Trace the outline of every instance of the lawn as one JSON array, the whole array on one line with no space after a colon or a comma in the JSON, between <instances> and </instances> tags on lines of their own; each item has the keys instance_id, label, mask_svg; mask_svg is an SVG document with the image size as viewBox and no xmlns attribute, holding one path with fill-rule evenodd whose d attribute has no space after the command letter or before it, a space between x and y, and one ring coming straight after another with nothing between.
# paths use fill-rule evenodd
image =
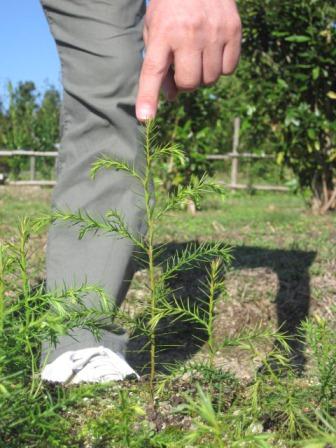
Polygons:
<instances>
[{"instance_id":1,"label":"lawn","mask_svg":"<svg viewBox=\"0 0 336 448\"><path fill-rule=\"evenodd\" d=\"M163 338L164 349L158 356L159 372L154 399L148 400L147 352L139 352L141 337L131 339L128 358L143 376L140 382L132 381L104 386L89 386L62 388L41 386L35 396L28 393L27 385L11 384L16 393L10 394L0 382L0 398L5 406L0 406L0 446L13 447L183 447L336 447L335 395L336 387L335 308L336 286L336 215L312 215L302 196L282 193L229 193L224 200L207 199L194 217L184 211L172 212L162 225L157 243L167 243L166 253L183 249L187 243L224 242L232 247L233 262L225 274L225 290L216 301L214 335L218 348L212 365L208 363L208 347L198 326L189 322L171 324L172 340L169 335ZM16 226L20 216L34 216L49 210L50 190L37 188L0 187L0 241L15 241L17 237ZM188 297L197 301L200 285L206 278L206 266L199 265L174 277L174 288L178 287L180 298ZM46 237L45 232L32 236L28 248L29 272L33 284L44 279L44 256ZM123 308L140 309L144 294L142 287L148 272L138 269ZM283 357L276 331L280 326L282 332L292 336L287 343L291 350L288 362ZM177 339L180 346L169 347Z\"/></svg>"}]
</instances>

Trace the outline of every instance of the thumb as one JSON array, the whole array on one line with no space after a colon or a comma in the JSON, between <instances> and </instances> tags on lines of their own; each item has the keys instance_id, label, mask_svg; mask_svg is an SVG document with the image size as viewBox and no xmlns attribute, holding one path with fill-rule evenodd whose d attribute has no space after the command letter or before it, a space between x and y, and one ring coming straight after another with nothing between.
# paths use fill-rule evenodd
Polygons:
<instances>
[{"instance_id":1,"label":"thumb","mask_svg":"<svg viewBox=\"0 0 336 448\"><path fill-rule=\"evenodd\" d=\"M144 60L140 75L138 93L136 103L136 115L138 120L143 122L144 121L155 118L157 109L160 91L163 82L168 72L170 64L170 54L169 49L163 46L159 41L158 43L149 44Z\"/></svg>"}]
</instances>

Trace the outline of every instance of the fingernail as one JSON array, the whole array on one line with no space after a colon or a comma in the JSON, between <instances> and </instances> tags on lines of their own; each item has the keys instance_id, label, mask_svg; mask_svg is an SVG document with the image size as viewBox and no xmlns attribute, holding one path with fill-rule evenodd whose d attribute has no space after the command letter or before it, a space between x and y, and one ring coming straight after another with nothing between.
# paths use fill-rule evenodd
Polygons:
<instances>
[{"instance_id":1,"label":"fingernail","mask_svg":"<svg viewBox=\"0 0 336 448\"><path fill-rule=\"evenodd\" d=\"M152 106L148 104L144 104L139 108L138 117L141 120L148 120L154 118L155 114L155 111L154 111Z\"/></svg>"}]
</instances>

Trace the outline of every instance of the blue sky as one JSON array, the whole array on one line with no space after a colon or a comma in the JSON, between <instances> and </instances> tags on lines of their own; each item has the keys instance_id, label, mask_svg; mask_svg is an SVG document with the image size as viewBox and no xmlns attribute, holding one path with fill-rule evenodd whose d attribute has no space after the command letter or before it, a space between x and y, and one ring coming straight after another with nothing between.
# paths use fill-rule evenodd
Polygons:
<instances>
[{"instance_id":1,"label":"blue sky","mask_svg":"<svg viewBox=\"0 0 336 448\"><path fill-rule=\"evenodd\" d=\"M49 83L60 89L60 69L59 62L54 42L49 31L48 25L39 2L39 0L2 0L0 3L0 95L3 101L7 99L3 97L5 84L9 81L15 82L31 80L35 82L39 90L43 91Z\"/></svg>"}]
</instances>

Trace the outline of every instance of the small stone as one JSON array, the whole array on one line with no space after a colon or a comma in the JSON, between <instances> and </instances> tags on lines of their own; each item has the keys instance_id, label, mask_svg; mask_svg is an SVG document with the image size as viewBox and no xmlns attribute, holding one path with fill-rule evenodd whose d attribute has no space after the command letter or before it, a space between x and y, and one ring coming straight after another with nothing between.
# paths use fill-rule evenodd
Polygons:
<instances>
[{"instance_id":1,"label":"small stone","mask_svg":"<svg viewBox=\"0 0 336 448\"><path fill-rule=\"evenodd\" d=\"M249 427L249 431L254 434L259 434L263 432L263 425L260 423L252 423Z\"/></svg>"}]
</instances>

